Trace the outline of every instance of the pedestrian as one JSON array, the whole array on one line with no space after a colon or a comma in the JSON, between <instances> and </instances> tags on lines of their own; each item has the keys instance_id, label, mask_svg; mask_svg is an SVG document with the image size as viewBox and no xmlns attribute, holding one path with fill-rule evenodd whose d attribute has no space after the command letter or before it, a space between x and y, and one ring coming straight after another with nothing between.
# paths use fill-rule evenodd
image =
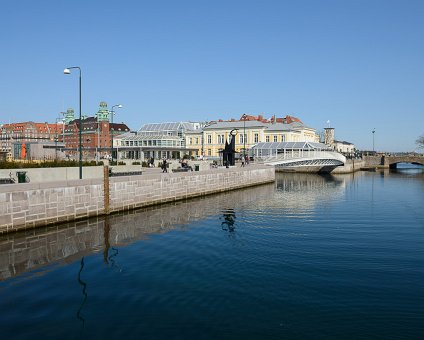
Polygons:
<instances>
[{"instance_id":1,"label":"pedestrian","mask_svg":"<svg viewBox=\"0 0 424 340\"><path fill-rule=\"evenodd\" d=\"M166 173L167 171L167 164L166 159L163 159L162 167L163 173Z\"/></svg>"},{"instance_id":2,"label":"pedestrian","mask_svg":"<svg viewBox=\"0 0 424 340\"><path fill-rule=\"evenodd\" d=\"M241 167L244 167L245 163L245 159L244 156L242 156L241 161Z\"/></svg>"}]
</instances>

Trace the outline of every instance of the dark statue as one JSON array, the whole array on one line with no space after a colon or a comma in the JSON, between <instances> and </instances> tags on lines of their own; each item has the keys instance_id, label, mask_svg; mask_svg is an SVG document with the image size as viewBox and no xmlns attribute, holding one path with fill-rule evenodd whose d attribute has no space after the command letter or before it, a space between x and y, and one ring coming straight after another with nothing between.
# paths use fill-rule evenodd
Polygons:
<instances>
[{"instance_id":1,"label":"dark statue","mask_svg":"<svg viewBox=\"0 0 424 340\"><path fill-rule=\"evenodd\" d=\"M225 147L223 151L223 163L226 167L235 165L235 152L236 154L235 147L235 138L237 134L237 129L233 129L230 133L231 137L230 143L229 144L227 140L225 143Z\"/></svg>"}]
</instances>

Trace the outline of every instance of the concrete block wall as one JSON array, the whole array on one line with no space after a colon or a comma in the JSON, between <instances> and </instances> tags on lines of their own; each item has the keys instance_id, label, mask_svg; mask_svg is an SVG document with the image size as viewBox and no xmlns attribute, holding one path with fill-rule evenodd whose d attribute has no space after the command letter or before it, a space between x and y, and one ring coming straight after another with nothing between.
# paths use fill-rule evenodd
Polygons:
<instances>
[{"instance_id":1,"label":"concrete block wall","mask_svg":"<svg viewBox=\"0 0 424 340\"><path fill-rule=\"evenodd\" d=\"M182 173L163 173L125 177L108 177L96 179L91 179L15 184L0 185L0 234L22 230L95 216L151 205L240 188L271 182L275 180L274 167L258 166L250 166L243 168L224 168L205 171Z\"/></svg>"},{"instance_id":2,"label":"concrete block wall","mask_svg":"<svg viewBox=\"0 0 424 340\"><path fill-rule=\"evenodd\" d=\"M365 165L366 167L370 167L375 166L375 167L379 166L383 164L382 161L382 156L363 156L363 160L365 161Z\"/></svg>"},{"instance_id":3,"label":"concrete block wall","mask_svg":"<svg viewBox=\"0 0 424 340\"><path fill-rule=\"evenodd\" d=\"M197 172L175 173L110 178L110 211L130 210L135 208L187 198L221 192L233 189L245 187L271 182L275 180L275 172L273 167L261 166L252 166L243 168L223 168Z\"/></svg>"},{"instance_id":4,"label":"concrete block wall","mask_svg":"<svg viewBox=\"0 0 424 340\"><path fill-rule=\"evenodd\" d=\"M93 180L78 180L54 182L42 183L33 183L2 185L0 187L0 233L5 233L25 229L66 221L93 216L103 213L104 208L103 179L95 179Z\"/></svg>"}]
</instances>

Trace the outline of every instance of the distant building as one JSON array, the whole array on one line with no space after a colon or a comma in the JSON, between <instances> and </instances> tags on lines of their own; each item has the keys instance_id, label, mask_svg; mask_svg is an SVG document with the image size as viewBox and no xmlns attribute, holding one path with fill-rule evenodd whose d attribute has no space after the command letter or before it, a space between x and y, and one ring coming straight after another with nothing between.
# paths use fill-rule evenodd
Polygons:
<instances>
[{"instance_id":1,"label":"distant building","mask_svg":"<svg viewBox=\"0 0 424 340\"><path fill-rule=\"evenodd\" d=\"M315 129L305 126L301 120L295 117L289 116L279 118L275 116L269 119L265 119L262 115L255 116L249 115L242 115L238 121L234 119L227 121L220 120L211 122L204 126L203 128L187 132L186 137L186 143L189 148L196 150L190 154L195 157L195 155L215 158L219 157L225 145L225 141L229 139L230 130L237 130L236 141L236 152L243 153L243 149L248 154L250 149L259 142L298 142L303 141L316 142L320 141Z\"/></svg>"},{"instance_id":2,"label":"distant building","mask_svg":"<svg viewBox=\"0 0 424 340\"><path fill-rule=\"evenodd\" d=\"M328 128L324 128L324 144L331 147L331 148L340 153L345 154L352 154L354 153L356 148L354 144L349 142L335 140L335 129L330 127L326 127Z\"/></svg>"},{"instance_id":3,"label":"distant building","mask_svg":"<svg viewBox=\"0 0 424 340\"><path fill-rule=\"evenodd\" d=\"M43 142L39 141L37 142L13 142L12 158L15 160L41 160L45 161L50 160L58 160L65 159L64 146L62 142L50 141Z\"/></svg>"},{"instance_id":4,"label":"distant building","mask_svg":"<svg viewBox=\"0 0 424 340\"><path fill-rule=\"evenodd\" d=\"M114 138L119 135L130 131L129 127L124 123L112 123L109 121L110 113L106 102L102 101L99 105L99 109L95 115L91 117L83 116L81 122L82 127L81 134L81 147L83 155L83 159L99 159L105 157L111 156L112 150L112 134ZM65 132L65 142L67 154L74 158L79 157L79 126L80 120L75 118L74 117L72 108L70 109L72 114L69 114L67 118ZM116 160L116 155L113 156Z\"/></svg>"},{"instance_id":5,"label":"distant building","mask_svg":"<svg viewBox=\"0 0 424 340\"><path fill-rule=\"evenodd\" d=\"M340 153L345 154L353 154L355 151L355 145L349 142L343 141L339 141L335 140L333 145L334 149Z\"/></svg>"},{"instance_id":6,"label":"distant building","mask_svg":"<svg viewBox=\"0 0 424 340\"><path fill-rule=\"evenodd\" d=\"M29 122L5 124L0 125L0 151L6 152L16 159L50 159L56 157L57 152L53 149L54 157L50 154L49 148L45 145L53 145L53 148L59 147L59 152L64 151L69 158L77 159L79 154L79 126L80 120L75 118L74 110L71 108L64 113L64 119L54 123L43 123ZM82 125L81 136L81 146L84 159L90 159L101 156L110 155L112 150L111 145L112 134L116 136L130 131L129 127L123 123L109 123L110 112L106 102L101 102L97 113L92 117L83 116L81 120ZM22 148L26 148L29 150L40 150L36 153L22 152ZM44 146L39 148L34 145L39 144ZM41 153L44 149L45 154Z\"/></svg>"},{"instance_id":7,"label":"distant building","mask_svg":"<svg viewBox=\"0 0 424 340\"><path fill-rule=\"evenodd\" d=\"M4 151L0 151L0 162L3 162L7 160L7 155L8 153Z\"/></svg>"},{"instance_id":8,"label":"distant building","mask_svg":"<svg viewBox=\"0 0 424 340\"><path fill-rule=\"evenodd\" d=\"M201 123L181 122L166 122L164 123L150 123L143 126L136 132L127 132L114 138L114 147L117 151L119 160L126 159L146 159L150 158L159 159L165 158L170 159L182 158L185 154L196 151L186 147L186 134L194 130Z\"/></svg>"},{"instance_id":9,"label":"distant building","mask_svg":"<svg viewBox=\"0 0 424 340\"><path fill-rule=\"evenodd\" d=\"M15 157L16 153L15 151L19 146L25 148L31 144L62 143L63 139L63 130L64 126L62 121L55 124L45 123L38 123L30 121L28 122L24 122L5 124L0 125L0 151L6 152L9 156L9 158L20 159L32 159L29 153L23 153L23 158L21 152L19 157Z\"/></svg>"}]
</instances>

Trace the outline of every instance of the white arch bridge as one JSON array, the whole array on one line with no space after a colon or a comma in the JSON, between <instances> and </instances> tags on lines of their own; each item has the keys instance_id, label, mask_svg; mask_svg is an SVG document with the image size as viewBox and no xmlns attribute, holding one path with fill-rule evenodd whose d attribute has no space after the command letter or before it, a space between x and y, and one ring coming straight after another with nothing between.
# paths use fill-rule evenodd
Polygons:
<instances>
[{"instance_id":1,"label":"white arch bridge","mask_svg":"<svg viewBox=\"0 0 424 340\"><path fill-rule=\"evenodd\" d=\"M346 157L335 151L324 144L311 142L274 142L272 143L258 143L252 148L253 156L257 161L265 164L274 166L278 169L285 170L294 170L316 172L331 172L335 167L344 165L346 161Z\"/></svg>"}]
</instances>

